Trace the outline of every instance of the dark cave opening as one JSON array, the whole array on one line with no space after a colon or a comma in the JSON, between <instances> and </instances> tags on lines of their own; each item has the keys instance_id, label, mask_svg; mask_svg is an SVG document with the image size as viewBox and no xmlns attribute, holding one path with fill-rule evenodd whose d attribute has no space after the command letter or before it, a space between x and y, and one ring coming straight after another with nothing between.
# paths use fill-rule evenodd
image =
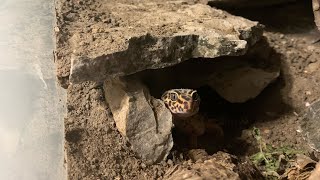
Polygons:
<instances>
[{"instance_id":1,"label":"dark cave opening","mask_svg":"<svg viewBox=\"0 0 320 180\"><path fill-rule=\"evenodd\" d=\"M233 103L226 100L210 85L205 82L213 76L220 76L217 72L228 71L246 66L250 66L256 68L266 68L279 65L277 61L267 61L262 58L253 58L250 56L242 56L238 57L222 57L211 59L200 58L188 60L177 65L161 69L150 70L146 70L135 74L148 88L152 96L159 99L166 90L178 88L196 89L201 98L199 113L204 114L209 120L213 120L223 129L223 137L221 137L215 132L207 132L198 137L198 149L205 149L210 155L220 150L226 150L237 154L241 154L245 152L247 147L244 141L240 139L242 130L249 128L257 121L264 119L265 113L268 108L275 108L279 115L288 110L288 107L282 102L282 98L280 93L282 79L273 82L260 93L256 98L250 99L245 102L239 103ZM186 152L191 149L188 145L188 140L187 135L177 131L173 128L174 149L180 152ZM268 104L270 99L273 99L272 104ZM242 92L233 92L237 94Z\"/></svg>"}]
</instances>

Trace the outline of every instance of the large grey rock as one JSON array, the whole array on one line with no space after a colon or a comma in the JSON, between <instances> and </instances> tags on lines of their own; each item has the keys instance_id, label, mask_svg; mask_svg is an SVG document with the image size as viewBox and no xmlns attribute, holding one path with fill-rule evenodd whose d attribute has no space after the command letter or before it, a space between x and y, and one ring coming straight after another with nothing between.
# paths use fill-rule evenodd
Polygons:
<instances>
[{"instance_id":1,"label":"large grey rock","mask_svg":"<svg viewBox=\"0 0 320 180\"><path fill-rule=\"evenodd\" d=\"M159 162L165 159L169 153L173 145L173 140L171 134L171 130L173 126L171 113L165 106L163 102L150 96L147 88L137 80L131 79L118 79L106 80L104 83L105 96L111 110L118 129L123 136L127 137L132 146L134 152L136 152L138 156L144 160L149 164Z\"/></svg>"},{"instance_id":2,"label":"large grey rock","mask_svg":"<svg viewBox=\"0 0 320 180\"><path fill-rule=\"evenodd\" d=\"M112 18L118 20L117 24L113 26L109 26L102 22L102 18L94 18L94 22L87 31L75 29L68 40L71 51L70 56L71 62L70 83L77 83L88 80L99 81L103 81L105 78L123 76L131 74L147 69L156 69L174 65L191 58L203 57L208 58L215 58L221 56L237 56L245 54L250 46L256 43L260 38L262 34L262 28L258 23L239 17L231 15L221 10L215 9L203 4L195 4L188 1L139 1L139 3L129 4L119 2L115 3L110 2L106 3L101 3L97 11L106 12L112 12Z\"/></svg>"},{"instance_id":3,"label":"large grey rock","mask_svg":"<svg viewBox=\"0 0 320 180\"><path fill-rule=\"evenodd\" d=\"M320 99L309 106L307 111L304 117L301 121L300 124L302 132L308 142L310 146L310 147L319 152L320 152L320 129L319 131L320 123Z\"/></svg>"}]
</instances>

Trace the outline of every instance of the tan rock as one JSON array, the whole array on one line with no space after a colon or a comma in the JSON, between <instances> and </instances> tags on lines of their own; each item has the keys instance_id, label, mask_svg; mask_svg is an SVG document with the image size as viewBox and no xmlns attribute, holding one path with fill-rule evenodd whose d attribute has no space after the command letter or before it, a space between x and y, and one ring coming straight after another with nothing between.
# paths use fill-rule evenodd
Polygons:
<instances>
[{"instance_id":1,"label":"tan rock","mask_svg":"<svg viewBox=\"0 0 320 180\"><path fill-rule=\"evenodd\" d=\"M118 129L121 134L126 137L132 146L134 152L148 164L151 164L165 160L173 145L173 142L171 134L171 130L173 126L171 112L167 109L162 101L151 97L146 87L137 80L133 79L118 79L106 80L104 83L105 96L111 110Z\"/></svg>"},{"instance_id":2,"label":"tan rock","mask_svg":"<svg viewBox=\"0 0 320 180\"><path fill-rule=\"evenodd\" d=\"M229 70L225 70L221 69L221 71L214 74L208 84L210 86L217 91L218 94L230 102L235 103L241 103L254 98L259 95L264 88L268 86L270 82L274 81L280 75L280 71L273 71L269 72L262 69L255 68L248 66L240 67L236 69Z\"/></svg>"},{"instance_id":3,"label":"tan rock","mask_svg":"<svg viewBox=\"0 0 320 180\"><path fill-rule=\"evenodd\" d=\"M320 31L320 1L318 0L312 0L312 5L314 14L314 18L315 20L314 19L316 26L317 26L319 31Z\"/></svg>"},{"instance_id":4,"label":"tan rock","mask_svg":"<svg viewBox=\"0 0 320 180\"><path fill-rule=\"evenodd\" d=\"M317 62L311 63L305 68L305 71L308 73L312 73L318 70L320 66L320 62L318 60Z\"/></svg>"}]
</instances>

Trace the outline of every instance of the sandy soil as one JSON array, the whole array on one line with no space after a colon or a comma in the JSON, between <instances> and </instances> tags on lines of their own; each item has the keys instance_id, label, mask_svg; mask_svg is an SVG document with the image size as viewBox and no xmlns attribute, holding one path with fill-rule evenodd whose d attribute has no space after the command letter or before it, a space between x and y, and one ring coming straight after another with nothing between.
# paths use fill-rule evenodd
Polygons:
<instances>
[{"instance_id":1,"label":"sandy soil","mask_svg":"<svg viewBox=\"0 0 320 180\"><path fill-rule=\"evenodd\" d=\"M257 152L257 145L251 134L252 127L259 128L267 142L275 146L280 145L289 145L312 152L297 130L301 119L306 109L306 103L311 103L319 99L320 93L319 83L320 79L320 74L318 70L320 66L320 45L310 43L317 38L313 19L311 3L301 2L261 9L229 10L232 14L240 15L252 20L257 20L266 26L265 37L273 49L279 54L281 62L281 77L267 88L255 99L245 104L226 106L239 108L244 117L249 120L242 132L225 141L223 149L240 157L246 157ZM102 85L92 82L87 82L77 85L69 85L68 90L68 99L67 106L68 114L65 121L67 164L69 179L157 179L163 176L164 172L170 167L185 160L183 151L174 150L167 161L157 165L147 166L135 157L126 141L117 131L113 119L104 99ZM239 121L242 117L233 117L233 121Z\"/></svg>"}]
</instances>

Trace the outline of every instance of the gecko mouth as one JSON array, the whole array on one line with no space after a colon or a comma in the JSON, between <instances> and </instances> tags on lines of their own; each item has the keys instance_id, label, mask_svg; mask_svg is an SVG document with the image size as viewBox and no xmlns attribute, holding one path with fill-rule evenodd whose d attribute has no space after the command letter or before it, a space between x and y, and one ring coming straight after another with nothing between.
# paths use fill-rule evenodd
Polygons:
<instances>
[{"instance_id":1,"label":"gecko mouth","mask_svg":"<svg viewBox=\"0 0 320 180\"><path fill-rule=\"evenodd\" d=\"M193 108L188 110L189 111L182 112L178 112L172 114L176 117L185 118L190 117L198 113L199 109L199 105L198 104L194 104L196 105L193 105Z\"/></svg>"}]
</instances>

